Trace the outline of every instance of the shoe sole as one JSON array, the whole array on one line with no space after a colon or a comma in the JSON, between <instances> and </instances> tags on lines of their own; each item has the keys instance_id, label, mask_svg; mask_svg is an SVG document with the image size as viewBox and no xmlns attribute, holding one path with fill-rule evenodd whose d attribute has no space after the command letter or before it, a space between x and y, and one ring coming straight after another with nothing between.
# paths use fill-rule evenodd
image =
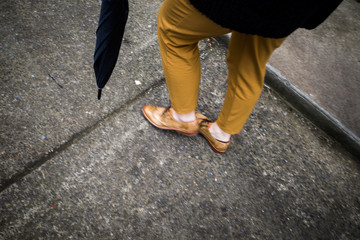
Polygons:
<instances>
[{"instance_id":1,"label":"shoe sole","mask_svg":"<svg viewBox=\"0 0 360 240\"><path fill-rule=\"evenodd\" d=\"M197 132L193 133L183 132L183 131L172 128L171 128L160 126L153 122L147 115L144 110L145 106L142 109L143 114L148 121L154 126L160 129L167 130L172 130L184 135L189 136L195 136L199 133Z\"/></svg>"}]
</instances>

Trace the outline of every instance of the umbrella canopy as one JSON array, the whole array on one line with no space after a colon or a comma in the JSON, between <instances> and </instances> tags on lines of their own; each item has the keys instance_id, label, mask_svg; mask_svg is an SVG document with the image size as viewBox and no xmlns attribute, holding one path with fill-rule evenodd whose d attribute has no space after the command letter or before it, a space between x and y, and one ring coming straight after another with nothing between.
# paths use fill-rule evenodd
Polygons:
<instances>
[{"instance_id":1,"label":"umbrella canopy","mask_svg":"<svg viewBox=\"0 0 360 240\"><path fill-rule=\"evenodd\" d=\"M98 91L98 99L102 98L101 97L101 91L102 89L108 81L116 64L119 53L120 48L129 11L128 4L128 0L102 0L101 9L98 25L96 33L96 45L94 55L94 67L97 85L99 90Z\"/></svg>"}]
</instances>

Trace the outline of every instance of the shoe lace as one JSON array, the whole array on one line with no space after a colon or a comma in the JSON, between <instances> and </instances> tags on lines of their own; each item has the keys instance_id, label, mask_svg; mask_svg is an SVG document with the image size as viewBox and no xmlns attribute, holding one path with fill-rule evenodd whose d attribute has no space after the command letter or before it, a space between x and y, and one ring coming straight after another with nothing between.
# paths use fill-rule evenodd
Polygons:
<instances>
[{"instance_id":1,"label":"shoe lace","mask_svg":"<svg viewBox=\"0 0 360 240\"><path fill-rule=\"evenodd\" d=\"M211 123L212 121L206 118L197 118L200 120L199 123L199 124L206 123Z\"/></svg>"},{"instance_id":2,"label":"shoe lace","mask_svg":"<svg viewBox=\"0 0 360 240\"><path fill-rule=\"evenodd\" d=\"M166 108L165 109L163 112L163 114L164 114L170 110L171 106L169 106Z\"/></svg>"},{"instance_id":3,"label":"shoe lace","mask_svg":"<svg viewBox=\"0 0 360 240\"><path fill-rule=\"evenodd\" d=\"M198 118L202 121L200 122L209 122L207 123L213 122L211 120L202 118Z\"/></svg>"},{"instance_id":4,"label":"shoe lace","mask_svg":"<svg viewBox=\"0 0 360 240\"><path fill-rule=\"evenodd\" d=\"M212 121L206 118L197 118L200 120L200 124L203 123L211 123ZM171 105L169 106L168 107L164 109L163 114L164 114L170 110L171 109Z\"/></svg>"}]
</instances>

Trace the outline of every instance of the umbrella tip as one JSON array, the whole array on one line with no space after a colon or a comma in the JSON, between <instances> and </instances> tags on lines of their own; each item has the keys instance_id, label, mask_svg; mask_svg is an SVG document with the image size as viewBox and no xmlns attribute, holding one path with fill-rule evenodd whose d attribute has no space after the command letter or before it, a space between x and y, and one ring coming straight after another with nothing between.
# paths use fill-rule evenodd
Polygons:
<instances>
[{"instance_id":1,"label":"umbrella tip","mask_svg":"<svg viewBox=\"0 0 360 240\"><path fill-rule=\"evenodd\" d=\"M102 89L98 89L98 100L100 100L102 91Z\"/></svg>"}]
</instances>

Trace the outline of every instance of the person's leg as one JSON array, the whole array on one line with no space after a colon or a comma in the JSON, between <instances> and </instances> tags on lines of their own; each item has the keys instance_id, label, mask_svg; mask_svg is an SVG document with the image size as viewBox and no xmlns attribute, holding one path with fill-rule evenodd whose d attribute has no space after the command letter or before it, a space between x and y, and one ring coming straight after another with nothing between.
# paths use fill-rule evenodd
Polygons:
<instances>
[{"instance_id":1,"label":"person's leg","mask_svg":"<svg viewBox=\"0 0 360 240\"><path fill-rule=\"evenodd\" d=\"M200 64L200 58L198 46L198 41L205 38L209 37L222 35L231 31L216 24L202 14L190 4L188 0L165 0L158 14L158 37L163 66L171 103L174 110L174 119L182 121L190 120L195 117L194 112L197 105L197 99L201 75ZM185 116L185 120L180 118Z\"/></svg>"},{"instance_id":2,"label":"person's leg","mask_svg":"<svg viewBox=\"0 0 360 240\"><path fill-rule=\"evenodd\" d=\"M210 20L193 7L188 0L165 0L158 14L158 37L163 66L170 97L172 108L166 109L149 105L143 106L143 115L155 126L162 129L174 130L190 136L198 134L199 128L199 117L206 118L206 117L195 111L200 80L200 61L199 50L197 45L199 40L209 37L218 36L231 31L221 27Z\"/></svg>"},{"instance_id":3,"label":"person's leg","mask_svg":"<svg viewBox=\"0 0 360 240\"><path fill-rule=\"evenodd\" d=\"M217 127L229 136L231 134L236 134L240 132L242 128L260 96L263 87L266 68L266 64L274 50L280 46L285 39L285 38L278 39L266 38L255 35L243 34L236 32L232 32L227 60L228 64L228 87L223 107L215 124L211 125L210 132ZM220 133L219 140L222 140Z\"/></svg>"}]
</instances>

